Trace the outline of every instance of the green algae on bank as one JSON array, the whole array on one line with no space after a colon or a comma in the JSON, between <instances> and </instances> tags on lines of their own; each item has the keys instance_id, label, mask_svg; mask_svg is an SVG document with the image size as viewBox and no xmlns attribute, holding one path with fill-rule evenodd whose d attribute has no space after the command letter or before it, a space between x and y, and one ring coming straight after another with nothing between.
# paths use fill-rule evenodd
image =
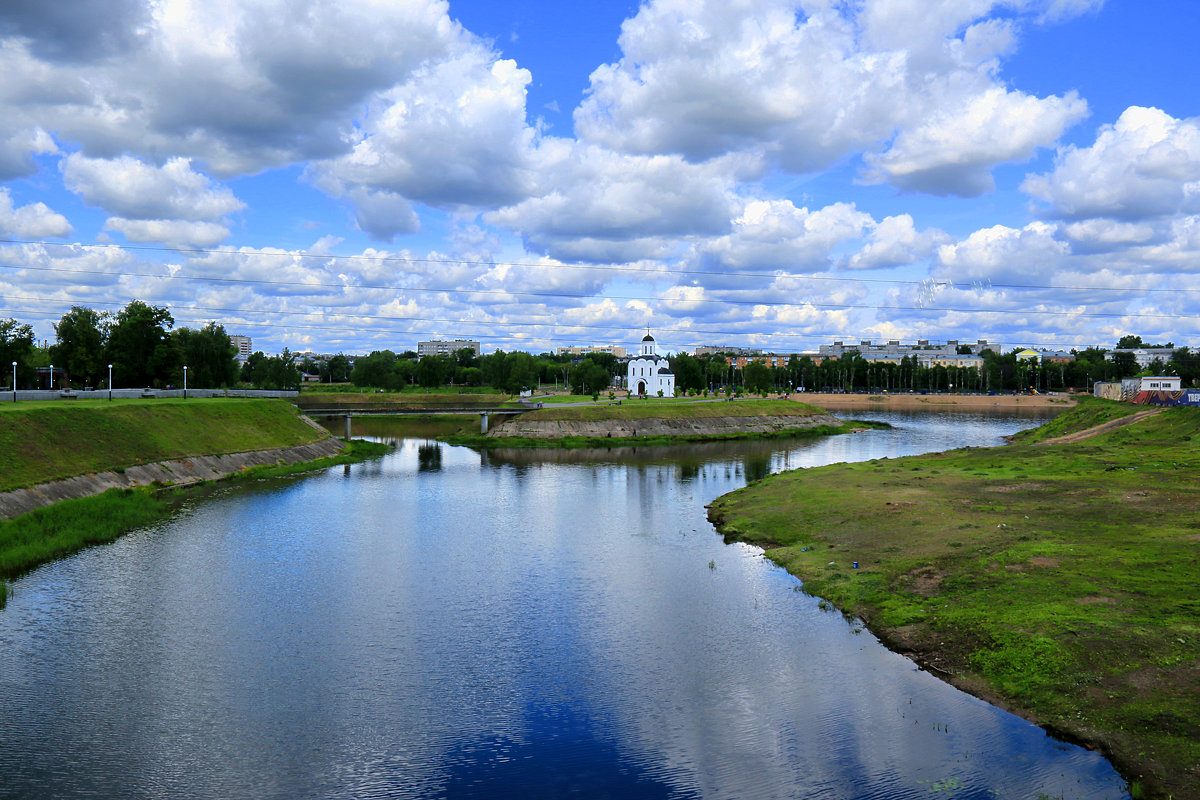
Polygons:
<instances>
[{"instance_id":1,"label":"green algae on bank","mask_svg":"<svg viewBox=\"0 0 1200 800\"><path fill-rule=\"evenodd\" d=\"M1127 779L1155 797L1200 797L1200 547L1200 457L1193 443L1200 434L1200 410L1180 407L1090 439L1066 444L1024 444L802 470L774 475L714 501L709 516L728 539L760 543L772 559L803 580L804 589L863 619L881 639L963 688L1026 715L1058 734L1104 749ZM1116 418L1126 410L1086 402L1053 421L1055 435Z\"/></svg>"}]
</instances>

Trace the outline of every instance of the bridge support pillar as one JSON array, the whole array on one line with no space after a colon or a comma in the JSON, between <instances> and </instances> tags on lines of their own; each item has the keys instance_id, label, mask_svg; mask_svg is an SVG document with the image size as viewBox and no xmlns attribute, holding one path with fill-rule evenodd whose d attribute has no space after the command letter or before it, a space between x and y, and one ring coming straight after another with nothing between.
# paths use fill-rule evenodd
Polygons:
<instances>
[{"instance_id":1,"label":"bridge support pillar","mask_svg":"<svg viewBox=\"0 0 1200 800\"><path fill-rule=\"evenodd\" d=\"M345 433L344 438L347 442L350 440L352 435L351 430L351 414L346 414L344 418L344 429Z\"/></svg>"},{"instance_id":2,"label":"bridge support pillar","mask_svg":"<svg viewBox=\"0 0 1200 800\"><path fill-rule=\"evenodd\" d=\"M481 415L481 433L485 435L488 431L488 413L484 411Z\"/></svg>"}]
</instances>

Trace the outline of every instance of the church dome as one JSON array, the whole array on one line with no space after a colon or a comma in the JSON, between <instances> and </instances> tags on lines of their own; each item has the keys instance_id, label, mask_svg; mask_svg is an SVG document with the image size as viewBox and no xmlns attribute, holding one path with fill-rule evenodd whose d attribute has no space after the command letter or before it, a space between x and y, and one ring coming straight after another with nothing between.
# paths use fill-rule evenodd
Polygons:
<instances>
[{"instance_id":1,"label":"church dome","mask_svg":"<svg viewBox=\"0 0 1200 800\"><path fill-rule=\"evenodd\" d=\"M655 341L653 337L651 335L647 334L642 340L644 342L651 342Z\"/></svg>"}]
</instances>

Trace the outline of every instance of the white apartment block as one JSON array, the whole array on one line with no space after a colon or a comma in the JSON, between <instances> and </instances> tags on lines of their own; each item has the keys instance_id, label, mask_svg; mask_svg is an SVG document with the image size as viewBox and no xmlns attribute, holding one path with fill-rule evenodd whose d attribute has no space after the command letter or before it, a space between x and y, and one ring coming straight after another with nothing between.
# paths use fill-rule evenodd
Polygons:
<instances>
[{"instance_id":1,"label":"white apartment block","mask_svg":"<svg viewBox=\"0 0 1200 800\"><path fill-rule=\"evenodd\" d=\"M481 351L480 342L473 340L456 339L452 340L434 340L419 342L417 350L418 358L432 355L451 355L461 349L472 349L478 356Z\"/></svg>"}]
</instances>

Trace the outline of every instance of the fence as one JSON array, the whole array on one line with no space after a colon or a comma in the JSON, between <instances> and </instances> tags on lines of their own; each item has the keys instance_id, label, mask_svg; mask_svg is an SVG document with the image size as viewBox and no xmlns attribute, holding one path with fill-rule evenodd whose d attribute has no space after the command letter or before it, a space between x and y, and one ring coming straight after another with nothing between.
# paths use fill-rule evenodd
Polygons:
<instances>
[{"instance_id":1,"label":"fence","mask_svg":"<svg viewBox=\"0 0 1200 800\"><path fill-rule=\"evenodd\" d=\"M6 392L0 392L0 401L68 400L79 399L107 399L110 395L109 390L67 391L41 390L19 390L14 393L10 390ZM298 396L299 392L295 390L202 389L189 388L186 393L187 397L201 398L220 397L293 398ZM129 399L183 398L185 393L182 389L161 390L153 389L115 389L110 393L113 399Z\"/></svg>"}]
</instances>

